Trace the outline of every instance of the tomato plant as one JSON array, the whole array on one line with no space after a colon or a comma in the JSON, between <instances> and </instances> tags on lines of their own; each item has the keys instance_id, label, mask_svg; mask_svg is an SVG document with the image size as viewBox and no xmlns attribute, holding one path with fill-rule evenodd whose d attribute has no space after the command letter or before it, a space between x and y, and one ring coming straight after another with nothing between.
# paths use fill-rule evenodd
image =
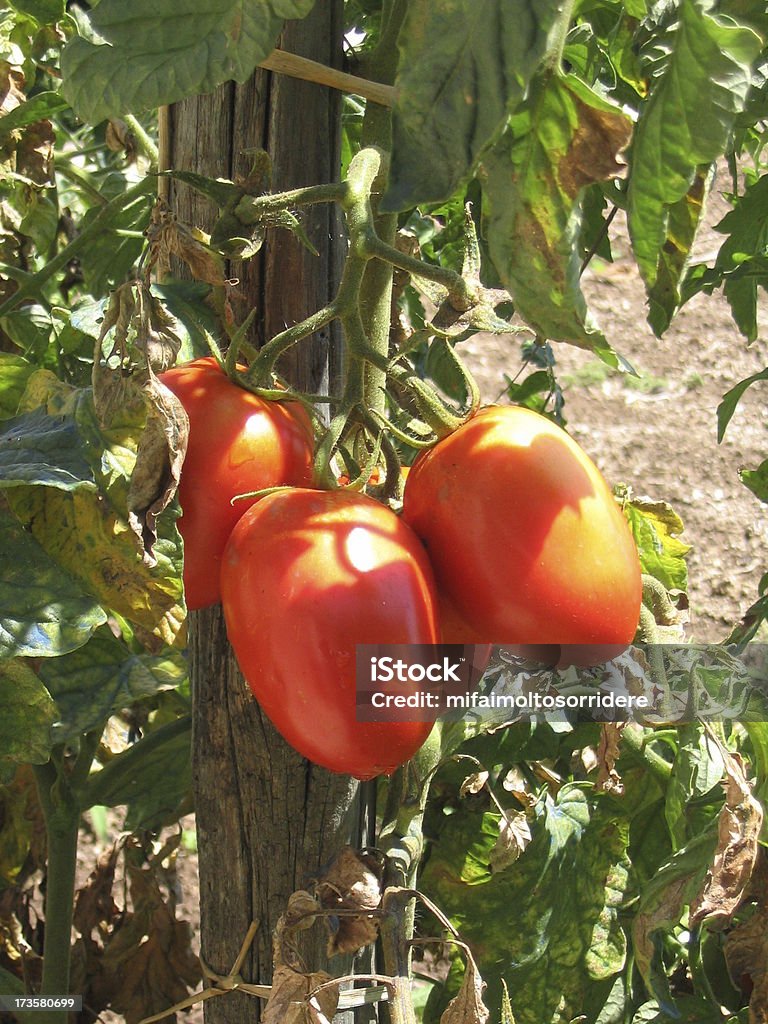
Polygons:
<instances>
[{"instance_id":1,"label":"tomato plant","mask_svg":"<svg viewBox=\"0 0 768 1024\"><path fill-rule=\"evenodd\" d=\"M425 543L441 589L467 623L487 641L517 644L622 644L631 642L637 629L642 592L638 552L625 519L602 476L582 449L561 429L535 412L519 407L490 407L479 412L460 428L417 459L405 485L403 516Z\"/></svg>"},{"instance_id":2,"label":"tomato plant","mask_svg":"<svg viewBox=\"0 0 768 1024\"><path fill-rule=\"evenodd\" d=\"M246 680L265 711L287 741L309 759L336 772L346 772L362 779L390 772L414 754L430 733L431 723L357 723L355 712L356 644L438 642L432 569L417 537L394 513L369 497L342 491L330 492L294 489L266 496L246 512L233 531L225 551L221 574L222 598L228 634Z\"/></svg>"},{"instance_id":3,"label":"tomato plant","mask_svg":"<svg viewBox=\"0 0 768 1024\"><path fill-rule=\"evenodd\" d=\"M299 403L267 401L232 383L213 358L201 358L161 374L161 379L181 401L190 419L189 441L179 491L182 515L178 525L185 544L184 581L187 605L194 611L220 600L219 571L224 548L232 529L254 499L232 500L238 495L284 484L305 485L311 483L312 429L309 417Z\"/></svg>"}]
</instances>

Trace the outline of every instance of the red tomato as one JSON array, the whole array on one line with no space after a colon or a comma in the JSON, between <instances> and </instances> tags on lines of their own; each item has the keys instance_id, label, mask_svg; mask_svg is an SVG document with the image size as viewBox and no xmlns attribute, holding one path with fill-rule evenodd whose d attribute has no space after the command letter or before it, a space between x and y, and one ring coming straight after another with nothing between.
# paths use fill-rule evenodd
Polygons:
<instances>
[{"instance_id":1,"label":"red tomato","mask_svg":"<svg viewBox=\"0 0 768 1024\"><path fill-rule=\"evenodd\" d=\"M228 634L242 671L254 695L284 738L305 757L331 770L364 779L390 772L413 755L432 730L429 722L356 722L356 644L437 643L434 584L429 563L419 540L395 513L367 496L352 492L293 489L264 497L242 517L227 543L222 569L222 599ZM410 693L399 683L398 692Z\"/></svg>"},{"instance_id":2,"label":"red tomato","mask_svg":"<svg viewBox=\"0 0 768 1024\"><path fill-rule=\"evenodd\" d=\"M230 502L236 495L284 484L309 485L312 479L313 435L309 418L299 403L268 402L231 383L213 358L202 358L159 375L161 380L182 402L190 421L189 443L178 493L183 512L178 525L185 543L184 578L187 605L192 611L220 601L219 575L223 551L232 528L254 501Z\"/></svg>"},{"instance_id":3,"label":"red tomato","mask_svg":"<svg viewBox=\"0 0 768 1024\"><path fill-rule=\"evenodd\" d=\"M482 411L415 461L405 487L403 516L425 543L441 591L472 630L471 639L507 644L551 645L626 645L634 638L641 605L641 573L636 547L625 519L599 471L572 438L546 418L520 407L490 407ZM590 663L590 652L583 648L561 652L560 662ZM592 653L591 662L604 660L604 649Z\"/></svg>"}]
</instances>

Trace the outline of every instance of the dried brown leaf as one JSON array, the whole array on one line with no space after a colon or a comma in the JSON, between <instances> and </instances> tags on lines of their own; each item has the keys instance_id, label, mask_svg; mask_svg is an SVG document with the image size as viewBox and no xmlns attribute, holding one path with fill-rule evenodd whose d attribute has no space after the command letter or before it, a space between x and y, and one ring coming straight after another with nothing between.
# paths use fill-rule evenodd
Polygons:
<instances>
[{"instance_id":1,"label":"dried brown leaf","mask_svg":"<svg viewBox=\"0 0 768 1024\"><path fill-rule=\"evenodd\" d=\"M755 866L759 850L759 836L763 819L763 809L754 797L740 756L721 747L725 770L724 788L726 800L718 818L718 841L712 865L708 872L702 889L691 903L690 914L691 928L709 918L710 927L723 928L727 924L743 897Z\"/></svg>"},{"instance_id":2,"label":"dried brown leaf","mask_svg":"<svg viewBox=\"0 0 768 1024\"><path fill-rule=\"evenodd\" d=\"M328 955L353 952L374 941L378 933L378 922L369 915L378 908L381 900L382 888L378 866L372 858L359 854L350 847L344 847L316 885L316 893L322 907L327 910L346 912L338 917L338 923L330 921L331 932L328 945ZM360 911L359 915L346 916L354 911Z\"/></svg>"},{"instance_id":3,"label":"dried brown leaf","mask_svg":"<svg viewBox=\"0 0 768 1024\"><path fill-rule=\"evenodd\" d=\"M304 974L284 964L275 968L272 981L272 989L262 1016L263 1024L311 1024L313 1018L307 1000L310 993L320 986L331 980L331 976L323 972ZM334 985L320 991L314 998L322 1014L330 1020L334 1016L338 1002L338 990Z\"/></svg>"},{"instance_id":4,"label":"dried brown leaf","mask_svg":"<svg viewBox=\"0 0 768 1024\"><path fill-rule=\"evenodd\" d=\"M513 796L523 807L528 808L533 806L536 802L536 795L531 792L526 778L520 769L516 767L512 767L506 774L502 782L503 788Z\"/></svg>"},{"instance_id":5,"label":"dried brown leaf","mask_svg":"<svg viewBox=\"0 0 768 1024\"><path fill-rule=\"evenodd\" d=\"M489 864L492 872L496 873L503 870L515 862L525 850L532 840L532 835L525 811L513 812L506 811L500 820L499 825L499 836L489 856Z\"/></svg>"},{"instance_id":6,"label":"dried brown leaf","mask_svg":"<svg viewBox=\"0 0 768 1024\"><path fill-rule=\"evenodd\" d=\"M128 861L126 867L133 911L125 911L121 921L110 935L101 960L101 972L94 987L99 1003L125 1016L127 1024L136 1024L143 1018L184 999L201 976L199 964L190 947L191 931L188 923L176 919L173 911L164 899L152 869L140 867Z\"/></svg>"},{"instance_id":7,"label":"dried brown leaf","mask_svg":"<svg viewBox=\"0 0 768 1024\"><path fill-rule=\"evenodd\" d=\"M736 988L749 994L749 1024L764 1024L768 1017L768 873L764 855L761 869L754 874L750 888L757 902L750 916L743 920L726 935L724 953L729 972Z\"/></svg>"},{"instance_id":8,"label":"dried brown leaf","mask_svg":"<svg viewBox=\"0 0 768 1024\"><path fill-rule=\"evenodd\" d=\"M114 924L120 912L112 895L116 867L120 846L116 843L98 859L96 865L85 885L77 893L74 908L73 923L78 932L86 938L90 938L95 928L99 934L105 934Z\"/></svg>"},{"instance_id":9,"label":"dried brown leaf","mask_svg":"<svg viewBox=\"0 0 768 1024\"><path fill-rule=\"evenodd\" d=\"M595 787L597 792L606 792L616 796L621 796L624 792L624 785L621 777L615 766L620 754L620 739L627 722L611 722L602 724L597 755L599 770Z\"/></svg>"},{"instance_id":10,"label":"dried brown leaf","mask_svg":"<svg viewBox=\"0 0 768 1024\"><path fill-rule=\"evenodd\" d=\"M317 913L321 908L317 899L311 894L305 890L296 890L289 898L283 918L284 926L289 929L298 930L304 930L310 928L315 922Z\"/></svg>"},{"instance_id":11,"label":"dried brown leaf","mask_svg":"<svg viewBox=\"0 0 768 1024\"><path fill-rule=\"evenodd\" d=\"M468 961L460 990L447 1006L440 1019L440 1024L486 1024L489 1018L489 1011L482 1000L485 985L474 961L470 956Z\"/></svg>"},{"instance_id":12,"label":"dried brown leaf","mask_svg":"<svg viewBox=\"0 0 768 1024\"><path fill-rule=\"evenodd\" d=\"M157 564L152 550L157 538L157 518L173 499L177 489L187 448L189 429L188 417L180 401L150 370L144 389L144 398L147 409L146 423L139 442L135 466L131 475L128 494L128 524L144 544L144 561L149 565Z\"/></svg>"},{"instance_id":13,"label":"dried brown leaf","mask_svg":"<svg viewBox=\"0 0 768 1024\"><path fill-rule=\"evenodd\" d=\"M461 785L459 793L460 797L464 797L469 794L474 795L480 792L486 784L489 777L489 772L484 770L472 774L466 777Z\"/></svg>"}]
</instances>

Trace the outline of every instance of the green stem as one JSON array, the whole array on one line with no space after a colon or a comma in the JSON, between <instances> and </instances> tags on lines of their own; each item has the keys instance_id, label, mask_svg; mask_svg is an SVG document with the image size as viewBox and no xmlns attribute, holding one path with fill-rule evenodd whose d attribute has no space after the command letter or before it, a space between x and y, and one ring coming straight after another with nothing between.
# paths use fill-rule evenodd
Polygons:
<instances>
[{"instance_id":1,"label":"green stem","mask_svg":"<svg viewBox=\"0 0 768 1024\"><path fill-rule=\"evenodd\" d=\"M80 809L71 791L50 762L34 769L46 826L48 856L46 878L44 957L40 995L69 995L71 938ZM36 1013L36 1024L66 1024L68 1015L66 1009Z\"/></svg>"},{"instance_id":2,"label":"green stem","mask_svg":"<svg viewBox=\"0 0 768 1024\"><path fill-rule=\"evenodd\" d=\"M448 300L453 308L462 312L471 308L477 302L477 297L463 277L454 271L444 267L425 263L417 258L401 252L374 235L366 239L368 254L412 275L418 276L442 285L448 292Z\"/></svg>"},{"instance_id":3,"label":"green stem","mask_svg":"<svg viewBox=\"0 0 768 1024\"><path fill-rule=\"evenodd\" d=\"M101 729L85 735L81 740L80 750L71 769L65 766L62 747L54 748L50 762L34 767L37 789L46 827L47 857L45 912L45 932L42 979L40 995L69 995L72 920L73 914L79 828L81 813L79 793L86 781L101 738ZM39 1011L36 1015L36 1024L66 1024L69 1014L64 1010Z\"/></svg>"},{"instance_id":4,"label":"green stem","mask_svg":"<svg viewBox=\"0 0 768 1024\"><path fill-rule=\"evenodd\" d=\"M649 747L648 740L652 738L652 734L646 734L641 727L630 724L622 732L622 744L640 755L645 762L650 772L665 790L672 771L671 765L662 757Z\"/></svg>"},{"instance_id":5,"label":"green stem","mask_svg":"<svg viewBox=\"0 0 768 1024\"><path fill-rule=\"evenodd\" d=\"M564 51L575 7L576 0L562 0L560 16L553 38L552 46L547 57L547 65L553 70L560 70L562 66Z\"/></svg>"},{"instance_id":6,"label":"green stem","mask_svg":"<svg viewBox=\"0 0 768 1024\"><path fill-rule=\"evenodd\" d=\"M155 178L150 175L102 207L87 226L41 270L28 279L0 308L0 318L8 314L25 299L35 296L41 289L43 285L62 269L106 227L115 213L140 196L155 190Z\"/></svg>"},{"instance_id":7,"label":"green stem","mask_svg":"<svg viewBox=\"0 0 768 1024\"><path fill-rule=\"evenodd\" d=\"M153 171L157 171L159 158L157 145L142 126L136 117L130 114L126 114L123 119L133 135L136 141L138 151L149 161Z\"/></svg>"},{"instance_id":8,"label":"green stem","mask_svg":"<svg viewBox=\"0 0 768 1024\"><path fill-rule=\"evenodd\" d=\"M257 223L270 213L276 213L288 209L322 203L343 202L347 191L346 182L340 182L299 188L285 192L254 197L246 196L241 199L235 210L235 214L241 222L248 225Z\"/></svg>"},{"instance_id":9,"label":"green stem","mask_svg":"<svg viewBox=\"0 0 768 1024\"><path fill-rule=\"evenodd\" d=\"M332 303L275 336L262 347L243 378L245 383L262 384L267 383L280 356L298 342L326 326L337 316L336 303Z\"/></svg>"}]
</instances>

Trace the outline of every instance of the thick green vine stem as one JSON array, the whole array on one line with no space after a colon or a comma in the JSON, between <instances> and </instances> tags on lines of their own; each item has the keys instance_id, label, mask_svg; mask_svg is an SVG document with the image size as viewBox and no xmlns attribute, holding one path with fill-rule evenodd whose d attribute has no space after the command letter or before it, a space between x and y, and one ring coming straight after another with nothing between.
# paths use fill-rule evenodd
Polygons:
<instances>
[{"instance_id":1,"label":"thick green vine stem","mask_svg":"<svg viewBox=\"0 0 768 1024\"><path fill-rule=\"evenodd\" d=\"M377 497L396 497L400 487L400 466L397 452L386 434L390 427L386 417L387 380L393 381L408 394L426 428L422 438L413 437L416 446L427 446L456 430L476 409L480 399L474 380L450 344L448 354L465 383L468 399L465 410L451 409L428 383L401 362L403 353L391 360L388 350L391 307L389 295L393 267L441 285L447 291L447 301L458 311L466 311L481 299L476 277L425 263L394 248L388 237L393 234L394 219L376 216L376 199L386 179L388 156L379 149L368 146L351 160L346 180L337 185L315 186L278 194L243 198L236 213L244 223L266 222L277 212L320 202L336 202L341 206L347 225L349 247L337 295L325 306L271 338L251 359L246 371L237 370L239 350L244 345L245 325L234 332L224 368L236 383L256 393L274 394L275 367L283 353L337 319L341 323L346 352L346 380L344 393L335 400L336 411L319 439L315 463L316 478L323 488L338 487L337 454L344 447L360 471L352 474L348 486L359 487L373 475L372 455L380 450L385 476L377 486ZM292 392L286 396L315 404L332 401L324 396L303 396ZM393 435L411 444L411 436L393 429Z\"/></svg>"},{"instance_id":2,"label":"thick green vine stem","mask_svg":"<svg viewBox=\"0 0 768 1024\"><path fill-rule=\"evenodd\" d=\"M42 979L40 996L69 994L71 941L80 810L80 791L88 776L101 736L100 730L85 735L81 740L79 752L72 767L66 765L63 746L54 748L49 762L34 767L37 789L45 823L48 854L45 907L45 932ZM66 1009L37 1012L33 1024L66 1024L68 1016Z\"/></svg>"}]
</instances>

